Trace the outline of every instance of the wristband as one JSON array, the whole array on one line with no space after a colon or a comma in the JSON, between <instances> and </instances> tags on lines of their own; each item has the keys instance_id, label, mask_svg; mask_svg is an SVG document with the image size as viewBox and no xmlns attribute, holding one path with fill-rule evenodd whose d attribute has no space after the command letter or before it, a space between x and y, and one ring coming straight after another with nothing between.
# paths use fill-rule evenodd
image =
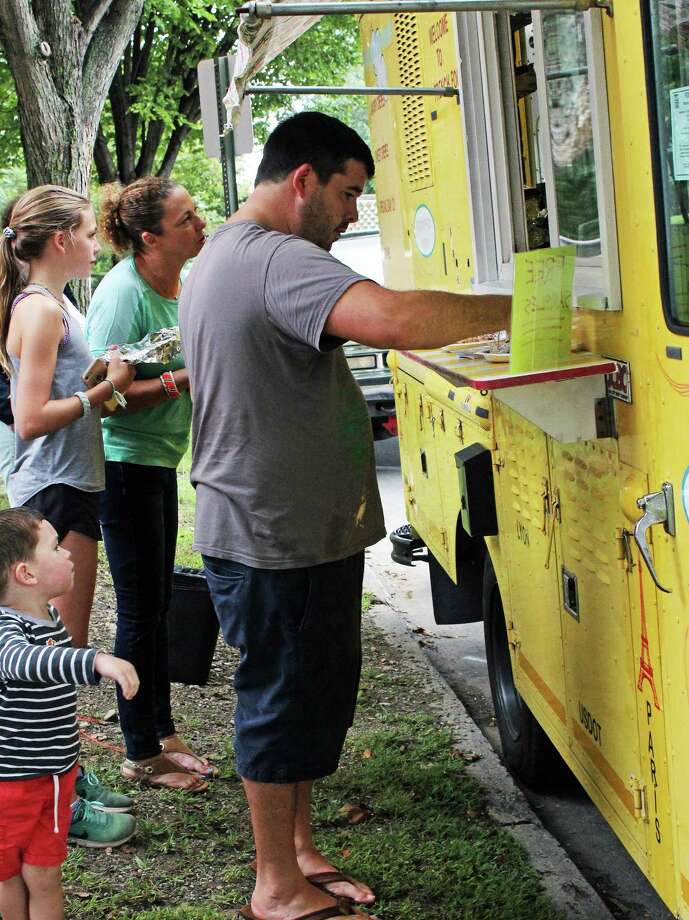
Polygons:
<instances>
[{"instance_id":1,"label":"wristband","mask_svg":"<svg viewBox=\"0 0 689 920\"><path fill-rule=\"evenodd\" d=\"M181 395L173 376L172 372L166 371L159 376L167 397L171 399L177 399Z\"/></svg>"},{"instance_id":2,"label":"wristband","mask_svg":"<svg viewBox=\"0 0 689 920\"><path fill-rule=\"evenodd\" d=\"M124 409L127 405L127 401L122 393L118 391L112 379L106 376L103 381L109 383L112 389L111 397L105 402L108 402L114 399L118 406Z\"/></svg>"},{"instance_id":3,"label":"wristband","mask_svg":"<svg viewBox=\"0 0 689 920\"><path fill-rule=\"evenodd\" d=\"M82 408L82 417L87 417L91 414L92 408L91 404L86 393L82 391L79 391L74 394L79 400L81 404Z\"/></svg>"}]
</instances>

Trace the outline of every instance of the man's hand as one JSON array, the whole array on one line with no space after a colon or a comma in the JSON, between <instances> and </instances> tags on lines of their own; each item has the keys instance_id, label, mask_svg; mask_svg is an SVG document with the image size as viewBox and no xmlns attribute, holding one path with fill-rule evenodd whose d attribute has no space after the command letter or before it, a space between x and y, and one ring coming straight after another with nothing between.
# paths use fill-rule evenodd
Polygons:
<instances>
[{"instance_id":1,"label":"man's hand","mask_svg":"<svg viewBox=\"0 0 689 920\"><path fill-rule=\"evenodd\" d=\"M94 668L97 673L104 677L114 680L121 688L124 698L128 700L135 696L139 688L139 679L136 671L132 664L124 660L103 652L99 651L95 659Z\"/></svg>"}]
</instances>

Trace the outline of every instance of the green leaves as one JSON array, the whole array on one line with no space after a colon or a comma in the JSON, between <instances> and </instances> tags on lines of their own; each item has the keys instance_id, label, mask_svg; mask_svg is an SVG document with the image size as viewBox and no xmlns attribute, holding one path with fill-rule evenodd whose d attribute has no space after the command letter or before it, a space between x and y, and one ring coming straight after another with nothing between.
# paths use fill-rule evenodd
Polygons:
<instances>
[{"instance_id":1,"label":"green leaves","mask_svg":"<svg viewBox=\"0 0 689 920\"><path fill-rule=\"evenodd\" d=\"M363 85L363 66L356 18L352 16L335 16L323 18L259 73L253 82L257 84L310 85ZM300 110L317 110L340 118L368 139L367 109L364 96L325 96L283 97L253 95L252 102L257 140L262 143L272 127L280 120Z\"/></svg>"},{"instance_id":2,"label":"green leaves","mask_svg":"<svg viewBox=\"0 0 689 920\"><path fill-rule=\"evenodd\" d=\"M0 54L0 162L3 172L10 168L23 167L23 156L19 126L17 99L14 82L4 55ZM5 201L5 189L0 193ZM0 185L5 185L0 175Z\"/></svg>"},{"instance_id":3,"label":"green leaves","mask_svg":"<svg viewBox=\"0 0 689 920\"><path fill-rule=\"evenodd\" d=\"M237 20L232 11L240 4L210 3L203 0L146 0L141 20L133 32L120 64L100 123L111 161L102 155L96 159L100 181L110 181L116 177L125 182L141 174L156 173L163 169L169 175L181 149L185 160L194 159L197 169L182 163L181 173L213 179L218 175L214 164L206 164L198 139L200 112L195 71L200 60L231 52L235 45ZM257 75L256 82L290 85L338 85L363 83L357 23L355 17L325 17ZM253 96L256 143L262 143L276 122L299 110L316 109L341 118L368 139L365 97ZM0 57L0 189L8 194L17 187L17 173L8 173L8 169L22 170L24 163L13 78L4 59ZM222 215L222 193L207 192L209 211Z\"/></svg>"}]
</instances>

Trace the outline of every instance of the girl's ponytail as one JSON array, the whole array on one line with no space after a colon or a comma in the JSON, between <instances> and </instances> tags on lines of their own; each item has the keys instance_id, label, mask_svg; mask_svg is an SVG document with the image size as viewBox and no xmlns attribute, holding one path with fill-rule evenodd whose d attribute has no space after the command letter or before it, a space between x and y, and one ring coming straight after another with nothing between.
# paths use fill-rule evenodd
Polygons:
<instances>
[{"instance_id":1,"label":"girl's ponytail","mask_svg":"<svg viewBox=\"0 0 689 920\"><path fill-rule=\"evenodd\" d=\"M91 207L88 199L71 190L57 186L44 185L29 190L9 203L5 209L0 230L0 365L10 375L12 368L7 348L7 339L11 315L11 305L27 280L30 261L41 256L47 242L52 235L60 231L70 233L78 227L86 210Z\"/></svg>"},{"instance_id":2,"label":"girl's ponytail","mask_svg":"<svg viewBox=\"0 0 689 920\"><path fill-rule=\"evenodd\" d=\"M11 225L11 220L14 207L18 199L14 198L5 208L2 217L2 226L0 230L0 366L8 376L13 372L7 349L7 337L11 315L11 305L23 286L24 278L23 268L16 256L14 245L16 238L16 232Z\"/></svg>"}]
</instances>

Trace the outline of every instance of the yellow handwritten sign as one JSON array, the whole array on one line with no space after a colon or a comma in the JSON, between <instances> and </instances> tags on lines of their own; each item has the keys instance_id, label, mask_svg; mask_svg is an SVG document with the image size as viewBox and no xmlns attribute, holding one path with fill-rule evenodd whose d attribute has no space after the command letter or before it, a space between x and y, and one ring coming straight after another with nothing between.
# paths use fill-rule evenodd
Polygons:
<instances>
[{"instance_id":1,"label":"yellow handwritten sign","mask_svg":"<svg viewBox=\"0 0 689 920\"><path fill-rule=\"evenodd\" d=\"M550 249L541 249L515 254L515 274L512 307L510 372L523 372L558 366L569 356L571 347L571 310L575 257L575 246L564 246Z\"/></svg>"}]
</instances>

